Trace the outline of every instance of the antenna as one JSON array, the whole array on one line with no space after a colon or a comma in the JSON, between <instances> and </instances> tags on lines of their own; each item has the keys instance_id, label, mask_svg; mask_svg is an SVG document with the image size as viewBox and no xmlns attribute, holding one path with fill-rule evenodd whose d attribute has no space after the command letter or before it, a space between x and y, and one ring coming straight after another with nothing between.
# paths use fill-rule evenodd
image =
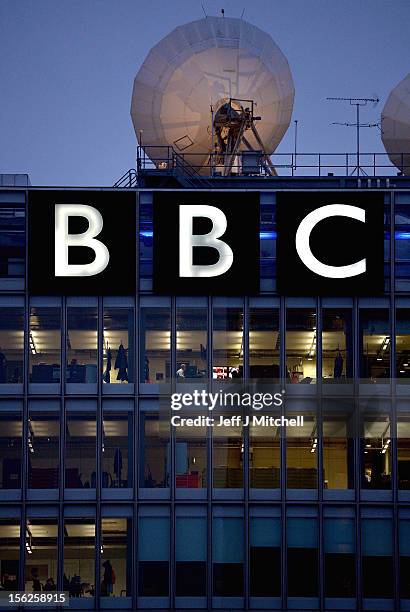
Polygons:
<instances>
[{"instance_id":1,"label":"antenna","mask_svg":"<svg viewBox=\"0 0 410 612\"><path fill-rule=\"evenodd\" d=\"M221 10L221 13L222 17L225 17L225 11L223 7Z\"/></svg>"},{"instance_id":2,"label":"antenna","mask_svg":"<svg viewBox=\"0 0 410 612\"><path fill-rule=\"evenodd\" d=\"M298 121L296 118L294 121L295 126L294 137L294 163L293 167L295 171L297 167L296 161L297 157L297 146L298 126Z\"/></svg>"},{"instance_id":3,"label":"antenna","mask_svg":"<svg viewBox=\"0 0 410 612\"><path fill-rule=\"evenodd\" d=\"M206 19L207 17L207 15L204 7L203 2L201 2L201 6L204 14L205 16Z\"/></svg>"},{"instance_id":4,"label":"antenna","mask_svg":"<svg viewBox=\"0 0 410 612\"><path fill-rule=\"evenodd\" d=\"M379 127L379 124L360 124L360 108L367 105L368 103L372 103L375 107L379 101L379 97L367 98L332 97L327 97L326 100L329 101L348 102L352 106L356 106L356 123L351 123L333 122L333 125L343 125L349 127L356 127L356 153L357 163L351 174L357 173L358 178L361 171L363 175L367 175L365 171L360 166L360 129L364 127Z\"/></svg>"},{"instance_id":5,"label":"antenna","mask_svg":"<svg viewBox=\"0 0 410 612\"><path fill-rule=\"evenodd\" d=\"M244 7L242 11L240 19L242 20L245 12L246 7Z\"/></svg>"}]
</instances>

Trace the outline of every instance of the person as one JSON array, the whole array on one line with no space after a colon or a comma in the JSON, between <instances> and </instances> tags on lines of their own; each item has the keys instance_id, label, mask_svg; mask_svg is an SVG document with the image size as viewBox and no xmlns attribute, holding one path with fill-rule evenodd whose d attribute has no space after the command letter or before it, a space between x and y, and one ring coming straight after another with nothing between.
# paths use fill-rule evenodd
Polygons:
<instances>
[{"instance_id":1,"label":"person","mask_svg":"<svg viewBox=\"0 0 410 612\"><path fill-rule=\"evenodd\" d=\"M38 592L42 590L41 582L40 581L39 577L38 568L35 567L31 569L32 585L33 592Z\"/></svg>"},{"instance_id":2,"label":"person","mask_svg":"<svg viewBox=\"0 0 410 612\"><path fill-rule=\"evenodd\" d=\"M186 364L182 363L176 373L177 378L185 378L185 376Z\"/></svg>"},{"instance_id":3,"label":"person","mask_svg":"<svg viewBox=\"0 0 410 612\"><path fill-rule=\"evenodd\" d=\"M51 577L49 577L46 582L46 583L44 587L44 591L55 591L56 589L56 585L53 578Z\"/></svg>"},{"instance_id":4,"label":"person","mask_svg":"<svg viewBox=\"0 0 410 612\"><path fill-rule=\"evenodd\" d=\"M16 590L16 581L11 580L9 574L5 573L3 576L2 583L3 589L6 590L10 591L11 590Z\"/></svg>"},{"instance_id":5,"label":"person","mask_svg":"<svg viewBox=\"0 0 410 612\"><path fill-rule=\"evenodd\" d=\"M109 560L107 560L103 563L104 571L103 584L104 588L102 588L102 592L106 591L105 592L108 597L113 593L113 585L115 582L115 574L112 566Z\"/></svg>"}]
</instances>

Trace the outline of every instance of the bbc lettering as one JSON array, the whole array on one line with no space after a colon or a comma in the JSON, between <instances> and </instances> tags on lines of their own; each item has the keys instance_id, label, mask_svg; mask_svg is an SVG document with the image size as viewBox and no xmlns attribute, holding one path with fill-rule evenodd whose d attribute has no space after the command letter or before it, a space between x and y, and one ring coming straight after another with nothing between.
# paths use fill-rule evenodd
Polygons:
<instances>
[{"instance_id":1,"label":"bbc lettering","mask_svg":"<svg viewBox=\"0 0 410 612\"><path fill-rule=\"evenodd\" d=\"M277 290L281 295L372 295L383 292L383 195L378 193L344 192L342 203L340 193L285 192L277 194L276 214L277 228ZM259 293L259 234L259 193L201 193L161 192L154 195L154 264L153 287L155 294L194 295L253 295ZM31 264L29 281L31 293L45 293L90 294L91 283L98 294L135 294L135 270L129 274L129 262L118 256L126 251L135 261L134 202L124 200L122 207L114 206L114 199L120 197L116 191L108 200L88 193L87 202L48 200L51 222L44 224L51 234L49 243L53 263L40 278ZM30 261L38 259L39 235L39 214L45 207L34 209L34 203L30 209L30 221L37 219L30 227ZM121 227L119 236L112 224L113 208L128 217L129 224ZM357 239L339 239L343 232ZM336 247L338 239L342 252Z\"/></svg>"}]
</instances>

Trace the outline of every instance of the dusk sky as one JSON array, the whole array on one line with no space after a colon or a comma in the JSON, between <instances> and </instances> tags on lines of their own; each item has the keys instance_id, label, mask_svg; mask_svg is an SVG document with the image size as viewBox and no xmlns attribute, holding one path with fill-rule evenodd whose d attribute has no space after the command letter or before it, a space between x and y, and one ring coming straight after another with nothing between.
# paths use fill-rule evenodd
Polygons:
<instances>
[{"instance_id":1,"label":"dusk sky","mask_svg":"<svg viewBox=\"0 0 410 612\"><path fill-rule=\"evenodd\" d=\"M200 0L12 0L0 0L0 173L28 172L34 185L100 186L111 185L128 169L135 166L136 140L130 116L130 102L134 77L152 46L178 25L204 17ZM240 17L245 7L244 19L268 32L287 57L294 80L296 94L292 123L278 151L293 151L293 119L299 122L299 152L353 152L355 148L355 129L331 125L332 121L355 121L354 109L345 104L326 102L326 96L380 97L379 106L363 111L362 122L377 122L386 99L392 88L410 72L410 0L217 0L202 0L208 15L219 15L223 6L227 17ZM362 129L362 151L383 151L379 129Z\"/></svg>"}]
</instances>

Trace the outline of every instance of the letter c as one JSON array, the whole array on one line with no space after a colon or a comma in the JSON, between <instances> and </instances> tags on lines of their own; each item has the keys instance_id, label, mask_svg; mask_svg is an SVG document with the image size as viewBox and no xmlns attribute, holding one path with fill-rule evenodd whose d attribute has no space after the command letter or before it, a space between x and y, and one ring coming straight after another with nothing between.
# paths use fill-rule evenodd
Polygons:
<instances>
[{"instance_id":1,"label":"letter c","mask_svg":"<svg viewBox=\"0 0 410 612\"><path fill-rule=\"evenodd\" d=\"M303 219L298 228L296 234L296 249L299 256L302 261L310 270L319 275L328 278L341 279L356 276L362 274L366 271L366 260L365 258L352 264L343 266L333 266L325 264L318 260L313 254L310 247L310 235L315 226L321 221L327 218L335 216L342 216L351 218L359 221L365 224L366 218L366 210L355 206L340 204L332 204L323 206L311 212Z\"/></svg>"}]
</instances>

